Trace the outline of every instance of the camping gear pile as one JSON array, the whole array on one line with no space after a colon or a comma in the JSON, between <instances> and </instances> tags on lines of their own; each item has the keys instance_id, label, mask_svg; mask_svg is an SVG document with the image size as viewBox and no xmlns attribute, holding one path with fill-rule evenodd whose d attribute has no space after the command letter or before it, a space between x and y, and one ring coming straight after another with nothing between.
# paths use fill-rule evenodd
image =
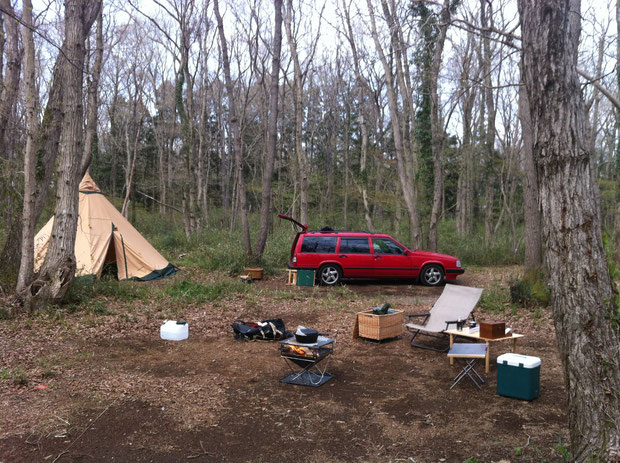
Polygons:
<instances>
[{"instance_id":1,"label":"camping gear pile","mask_svg":"<svg viewBox=\"0 0 620 463\"><path fill-rule=\"evenodd\" d=\"M273 341L287 338L293 336L290 332L286 330L283 320L279 318L269 319L258 322L247 322L240 320L236 320L231 326L233 329L235 339L240 340L260 340Z\"/></svg>"}]
</instances>

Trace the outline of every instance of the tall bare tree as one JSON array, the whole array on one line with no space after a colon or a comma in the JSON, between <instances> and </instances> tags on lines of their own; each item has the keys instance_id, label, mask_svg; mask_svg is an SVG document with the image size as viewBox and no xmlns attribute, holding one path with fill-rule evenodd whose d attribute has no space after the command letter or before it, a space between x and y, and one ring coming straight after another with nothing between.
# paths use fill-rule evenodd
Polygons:
<instances>
[{"instance_id":1,"label":"tall bare tree","mask_svg":"<svg viewBox=\"0 0 620 463\"><path fill-rule=\"evenodd\" d=\"M88 18L94 12L96 18L101 7L101 0L82 1L78 0L65 0L65 20L64 85L62 108L63 113L57 174L56 204L54 211L54 223L47 253L40 271L35 280L29 285L27 297L42 300L58 301L62 299L74 279L76 264L74 252L78 218L78 189L84 152L83 147L83 77L85 58L85 40L89 31L85 26Z\"/></svg>"},{"instance_id":2,"label":"tall bare tree","mask_svg":"<svg viewBox=\"0 0 620 463\"><path fill-rule=\"evenodd\" d=\"M32 277L34 266L34 234L36 223L34 221L36 173L36 154L34 150L34 143L35 135L39 127L39 121L38 100L35 69L35 50L34 45L32 4L31 0L23 0L22 23L22 38L24 45L24 77L26 108L26 144L24 154L24 186L21 243L21 258L16 291L21 294Z\"/></svg>"},{"instance_id":3,"label":"tall bare tree","mask_svg":"<svg viewBox=\"0 0 620 463\"><path fill-rule=\"evenodd\" d=\"M269 221L269 217L271 210L271 202L274 166L277 143L278 105L279 95L279 80L280 60L282 36L282 0L274 0L274 25L271 76L269 98L269 110L265 159L263 177L260 219L260 226L259 235L254 250L254 258L259 259L262 255L267 240Z\"/></svg>"},{"instance_id":4,"label":"tall bare tree","mask_svg":"<svg viewBox=\"0 0 620 463\"><path fill-rule=\"evenodd\" d=\"M239 203L245 249L246 255L252 255L250 232L249 228L246 191L245 182L243 172L243 152L240 127L240 122L237 113L235 93L230 68L230 60L222 16L219 9L219 0L214 0L214 10L216 17L220 43L222 63L224 73L226 90L228 103L228 117L231 131L232 145L234 154L237 183L236 185Z\"/></svg>"},{"instance_id":5,"label":"tall bare tree","mask_svg":"<svg viewBox=\"0 0 620 463\"><path fill-rule=\"evenodd\" d=\"M620 351L619 332L614 317L617 313L610 275L603 247L597 193L591 170L591 154L587 141L587 128L584 104L576 67L581 21L579 0L546 0L535 3L525 0L518 0L523 45L522 58L523 79L527 91L534 135L533 146L539 181L539 192L542 209L543 229L556 333L568 397L571 450L575 461L616 461L620 456Z\"/></svg>"}]
</instances>

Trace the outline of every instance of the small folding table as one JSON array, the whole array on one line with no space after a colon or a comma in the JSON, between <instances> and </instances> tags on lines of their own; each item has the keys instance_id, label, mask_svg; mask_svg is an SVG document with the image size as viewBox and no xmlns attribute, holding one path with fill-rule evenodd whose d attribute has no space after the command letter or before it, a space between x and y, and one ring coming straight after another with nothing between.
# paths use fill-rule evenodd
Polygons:
<instances>
[{"instance_id":1,"label":"small folding table","mask_svg":"<svg viewBox=\"0 0 620 463\"><path fill-rule=\"evenodd\" d=\"M450 359L456 359L458 364L462 366L462 370L454 379L451 389L467 375L480 390L481 388L480 384L485 382L483 378L479 375L475 369L475 362L479 359L485 359L486 357L488 347L486 344L476 343L454 343L447 354Z\"/></svg>"}]
</instances>

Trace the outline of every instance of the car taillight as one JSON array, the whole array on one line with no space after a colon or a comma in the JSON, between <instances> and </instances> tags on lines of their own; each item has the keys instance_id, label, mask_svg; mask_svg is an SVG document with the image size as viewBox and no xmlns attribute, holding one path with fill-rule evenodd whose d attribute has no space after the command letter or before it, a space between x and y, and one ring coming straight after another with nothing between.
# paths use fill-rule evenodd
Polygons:
<instances>
[{"instance_id":1,"label":"car taillight","mask_svg":"<svg viewBox=\"0 0 620 463\"><path fill-rule=\"evenodd\" d=\"M460 268L461 266L461 262L462 261L458 260L456 262L456 267Z\"/></svg>"},{"instance_id":2,"label":"car taillight","mask_svg":"<svg viewBox=\"0 0 620 463\"><path fill-rule=\"evenodd\" d=\"M295 264L296 264L297 258L296 260L296 255L294 258L293 256L292 263Z\"/></svg>"}]
</instances>

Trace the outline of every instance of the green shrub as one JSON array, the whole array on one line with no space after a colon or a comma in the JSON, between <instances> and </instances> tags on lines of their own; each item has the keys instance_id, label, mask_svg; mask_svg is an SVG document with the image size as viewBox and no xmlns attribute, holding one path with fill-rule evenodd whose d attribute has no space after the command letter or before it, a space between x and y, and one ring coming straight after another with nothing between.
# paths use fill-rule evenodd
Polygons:
<instances>
[{"instance_id":1,"label":"green shrub","mask_svg":"<svg viewBox=\"0 0 620 463\"><path fill-rule=\"evenodd\" d=\"M510 283L510 290L511 302L521 304L527 307L545 307L549 305L550 301L550 293L545 281L545 274L541 271L537 269L533 269L526 271L523 277L514 279Z\"/></svg>"}]
</instances>

